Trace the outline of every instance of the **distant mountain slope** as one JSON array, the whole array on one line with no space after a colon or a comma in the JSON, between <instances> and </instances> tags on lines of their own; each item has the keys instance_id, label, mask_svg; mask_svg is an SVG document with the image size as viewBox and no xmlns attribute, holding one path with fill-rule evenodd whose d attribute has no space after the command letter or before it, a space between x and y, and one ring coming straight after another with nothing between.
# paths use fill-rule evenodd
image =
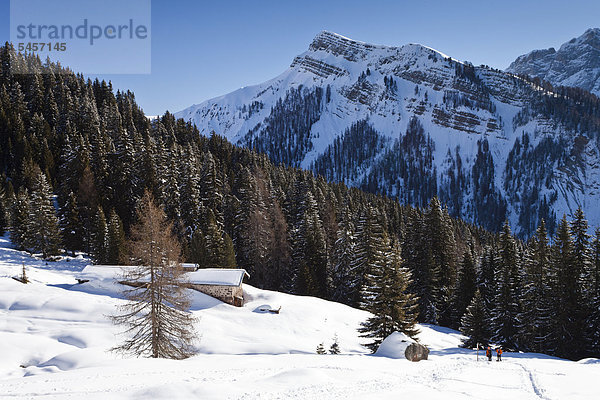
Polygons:
<instances>
[{"instance_id":1,"label":"distant mountain slope","mask_svg":"<svg viewBox=\"0 0 600 400\"><path fill-rule=\"evenodd\" d=\"M511 64L507 70L509 72L528 75L546 80L557 86L571 86L581 88L600 96L600 28L587 29L584 34L565 43L557 51L553 48L542 50L535 50L519 57Z\"/></svg>"},{"instance_id":2,"label":"distant mountain slope","mask_svg":"<svg viewBox=\"0 0 600 400\"><path fill-rule=\"evenodd\" d=\"M325 31L318 34L305 52L296 57L289 68L276 78L190 107L175 115L195 123L203 135L215 131L235 143L265 151L274 161L310 169L332 179L371 191L396 196L406 203L421 205L437 194L448 206L450 212L496 231L507 217L518 234L527 237L544 217L553 232L555 218L582 206L592 226L600 226L600 214L594 206L600 199L600 159L598 141L600 106L598 99L580 90L561 89L555 92L549 85L483 66L457 61L433 49L417 44L391 47L367 44Z\"/></svg>"}]
</instances>

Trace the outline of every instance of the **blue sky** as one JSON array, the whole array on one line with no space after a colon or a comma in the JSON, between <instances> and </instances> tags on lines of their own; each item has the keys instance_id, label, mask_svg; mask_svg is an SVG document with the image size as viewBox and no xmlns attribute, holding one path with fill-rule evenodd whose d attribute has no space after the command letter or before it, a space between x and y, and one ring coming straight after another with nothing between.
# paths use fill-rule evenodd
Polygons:
<instances>
[{"instance_id":1,"label":"blue sky","mask_svg":"<svg viewBox=\"0 0 600 400\"><path fill-rule=\"evenodd\" d=\"M414 42L430 46L455 58L504 69L519 55L534 49L556 47L592 27L600 27L600 1L557 0L537 1L445 1L423 0L400 1L308 0L297 1L277 0L166 1L152 0L152 73L148 75L104 75L99 78L112 80L115 87L134 91L138 102L148 115L162 114L165 110L178 111L192 104L227 93L240 87L262 82L278 75L288 67L294 56L306 50L313 37L321 30L330 30L358 40L379 44L398 45ZM0 41L9 40L9 0L0 0Z\"/></svg>"}]
</instances>

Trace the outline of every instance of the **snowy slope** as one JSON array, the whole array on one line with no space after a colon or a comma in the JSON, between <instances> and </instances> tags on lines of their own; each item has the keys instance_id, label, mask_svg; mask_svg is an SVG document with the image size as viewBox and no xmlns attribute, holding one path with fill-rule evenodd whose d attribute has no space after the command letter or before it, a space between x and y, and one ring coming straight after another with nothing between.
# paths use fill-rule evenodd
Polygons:
<instances>
[{"instance_id":1,"label":"snowy slope","mask_svg":"<svg viewBox=\"0 0 600 400\"><path fill-rule=\"evenodd\" d=\"M124 358L107 351L119 341L118 329L108 322L107 317L121 301L111 273L104 269L97 273L90 269L84 274L89 283L75 284L86 264L84 258L47 264L12 249L6 237L0 239L0 397L17 398L86 399L155 398L250 399L292 398L305 399L380 399L410 396L432 399L591 399L600 396L600 389L591 383L600 372L599 360L585 360L578 363L536 354L506 354L503 363L478 361L475 352L458 347L462 336L453 330L432 326L421 326L420 340L432 350L428 361L413 363L403 359L368 355L357 337L356 327L369 313L315 298L288 295L244 286L250 301L242 308L233 307L194 291L193 313L199 320L197 327L201 337L196 344L198 355L183 361ZM322 342L328 347L334 334L338 335L342 355L314 355L315 347ZM32 284L24 285L10 278L20 273L24 262ZM282 309L280 314L260 312L264 305Z\"/></svg>"},{"instance_id":2,"label":"snowy slope","mask_svg":"<svg viewBox=\"0 0 600 400\"><path fill-rule=\"evenodd\" d=\"M345 153L333 168L339 169L347 184L398 196L401 200L420 205L423 200L412 195L415 188L407 187L406 180L373 172L388 168L383 162L385 152L394 163L403 156L393 147L396 140L404 135L412 117L418 118L433 143L433 161L425 172L435 178L434 192L449 204L450 212L493 229L498 229L497 222L504 220L504 213L492 221L484 210L494 197L500 211L507 202L506 215L516 232L525 236L533 231L542 217L546 219L560 218L564 212L569 216L581 205L592 226L600 226L600 212L593 205L600 201L599 180L599 152L594 140L585 144L583 162L573 167L567 166L576 134L549 117L535 114L517 118L539 93L552 96L533 84L508 73L482 66L478 67L454 60L440 52L418 44L409 44L399 47L379 46L352 40L331 32L323 31L316 36L308 50L295 58L289 68L279 76L262 84L242 88L229 94L189 107L175 115L196 124L202 134L218 133L236 144L255 147L268 153L274 160L305 168L314 168L337 138L343 140L345 131L358 121L367 120L386 144L362 164L351 163ZM510 152L525 133L529 136L532 155L544 140L550 138L565 157L546 157L547 164L540 168L550 171L546 173L523 167L518 178L507 176L507 161ZM478 142L488 140L493 163L489 168L494 178L492 186L482 191L472 177L478 155ZM324 97L317 106L302 104L289 92L295 90L313 101L315 95ZM461 164L465 182L462 187L451 189L451 181L458 173L456 164ZM483 193L490 198L478 198L476 191ZM327 174L332 167L317 172ZM369 147L371 143L363 142L359 146ZM391 88L387 83L391 77L394 83ZM567 143L558 143L562 137Z\"/></svg>"}]
</instances>

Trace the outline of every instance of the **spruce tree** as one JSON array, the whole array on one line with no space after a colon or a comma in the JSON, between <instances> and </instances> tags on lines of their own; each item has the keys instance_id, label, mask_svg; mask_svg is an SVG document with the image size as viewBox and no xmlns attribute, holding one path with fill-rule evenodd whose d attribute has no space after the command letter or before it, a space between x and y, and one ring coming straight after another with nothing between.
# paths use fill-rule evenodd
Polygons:
<instances>
[{"instance_id":1,"label":"spruce tree","mask_svg":"<svg viewBox=\"0 0 600 400\"><path fill-rule=\"evenodd\" d=\"M486 312L484 320L488 327L492 327L492 312L495 306L496 288L495 275L497 268L498 257L496 244L486 246L483 250L483 253L480 258L480 264L477 273L477 289L481 292L482 298Z\"/></svg>"},{"instance_id":2,"label":"spruce tree","mask_svg":"<svg viewBox=\"0 0 600 400\"><path fill-rule=\"evenodd\" d=\"M411 286L411 291L418 297L419 313L419 321L429 323L436 323L438 319L438 314L434 297L433 266L432 258L430 249L423 244L426 242L426 232L422 217L417 210L409 209L405 231L403 247L403 256L406 266L410 271L413 278L413 282Z\"/></svg>"},{"instance_id":3,"label":"spruce tree","mask_svg":"<svg viewBox=\"0 0 600 400\"><path fill-rule=\"evenodd\" d=\"M577 261L574 252L574 246L568 221L563 215L556 232L552 248L551 263L552 272L551 277L551 287L553 299L553 324L549 343L554 354L560 357L572 359L579 359L584 352L583 334L584 328L581 318L581 310L582 306L579 287L580 279L576 265Z\"/></svg>"},{"instance_id":4,"label":"spruce tree","mask_svg":"<svg viewBox=\"0 0 600 400\"><path fill-rule=\"evenodd\" d=\"M237 266L234 247L233 242L229 234L225 232L223 235L223 250L220 263L221 263L222 268L236 268Z\"/></svg>"},{"instance_id":5,"label":"spruce tree","mask_svg":"<svg viewBox=\"0 0 600 400\"><path fill-rule=\"evenodd\" d=\"M382 225L379 221L379 216L373 207L369 207L363 212L357 225L356 242L351 268L354 272L353 281L349 282L349 294L351 297L353 306L360 306L361 308L370 307L372 299L372 295L371 290L377 290L378 282L377 283L378 276L381 276L387 262L390 248L389 238Z\"/></svg>"},{"instance_id":6,"label":"spruce tree","mask_svg":"<svg viewBox=\"0 0 600 400\"><path fill-rule=\"evenodd\" d=\"M587 278L590 288L587 296L590 307L590 311L587 318L586 331L587 335L588 355L592 357L600 358L600 228L597 228L592 242L591 257L590 267L587 274Z\"/></svg>"},{"instance_id":7,"label":"spruce tree","mask_svg":"<svg viewBox=\"0 0 600 400\"><path fill-rule=\"evenodd\" d=\"M197 229L192 233L189 244L189 249L188 260L193 263L198 264L200 268L206 268L207 251L203 232L199 229Z\"/></svg>"},{"instance_id":8,"label":"spruce tree","mask_svg":"<svg viewBox=\"0 0 600 400\"><path fill-rule=\"evenodd\" d=\"M461 320L461 325L460 330L467 338L463 340L463 347L470 348L474 348L479 344L484 346L488 344L490 334L489 325L486 319L487 311L484 304L483 298L479 289L477 289Z\"/></svg>"},{"instance_id":9,"label":"spruce tree","mask_svg":"<svg viewBox=\"0 0 600 400\"><path fill-rule=\"evenodd\" d=\"M0 236L4 234L8 224L8 220L7 203L6 195L4 187L4 182L0 181Z\"/></svg>"},{"instance_id":10,"label":"spruce tree","mask_svg":"<svg viewBox=\"0 0 600 400\"><path fill-rule=\"evenodd\" d=\"M122 264L126 255L126 240L122 222L115 209L111 209L107 227L106 248L106 263L113 265L117 265Z\"/></svg>"},{"instance_id":11,"label":"spruce tree","mask_svg":"<svg viewBox=\"0 0 600 400\"><path fill-rule=\"evenodd\" d=\"M348 283L353 280L353 272L351 268L355 243L355 237L354 226L351 220L347 207L345 207L338 229L334 246L332 288L332 300L350 305L352 301L349 291Z\"/></svg>"},{"instance_id":12,"label":"spruce tree","mask_svg":"<svg viewBox=\"0 0 600 400\"><path fill-rule=\"evenodd\" d=\"M325 234L320 216L319 216L317 204L312 193L306 192L303 204L301 204L299 218L292 232L292 243L293 251L292 258L296 268L296 273L294 285L295 293L320 297L325 298L327 295L327 276L328 260L326 248Z\"/></svg>"},{"instance_id":13,"label":"spruce tree","mask_svg":"<svg viewBox=\"0 0 600 400\"><path fill-rule=\"evenodd\" d=\"M36 166L34 169L34 176L31 185L31 195L30 222L31 250L41 252L44 258L59 255L59 246L61 242L58 219L56 213L53 202L53 196L51 188L47 181L45 174Z\"/></svg>"},{"instance_id":14,"label":"spruce tree","mask_svg":"<svg viewBox=\"0 0 600 400\"><path fill-rule=\"evenodd\" d=\"M574 334L573 340L578 342L580 347L578 357L584 357L587 351L585 347L586 320L588 315L593 311L591 307L593 300L588 295L591 289L590 285L591 283L587 277L590 266L590 247L588 231L588 223L580 206L575 212L574 219L571 224L571 235L573 239L573 244L574 270L570 272L575 280L572 287L575 292L573 301L577 301L578 307L574 312L578 313L572 316L576 319L575 325L584 328L581 332Z\"/></svg>"},{"instance_id":15,"label":"spruce tree","mask_svg":"<svg viewBox=\"0 0 600 400\"><path fill-rule=\"evenodd\" d=\"M336 333L333 338L333 341L329 349L329 353L333 355L337 355L340 354L340 350L338 337Z\"/></svg>"},{"instance_id":16,"label":"spruce tree","mask_svg":"<svg viewBox=\"0 0 600 400\"><path fill-rule=\"evenodd\" d=\"M492 328L493 330L491 340L496 343L507 349L518 349L517 337L519 326L520 326L518 318L519 314L519 273L518 256L516 243L511 233L508 221L505 221L499 240L499 249L497 269L495 276L495 280L497 288L492 319Z\"/></svg>"},{"instance_id":17,"label":"spruce tree","mask_svg":"<svg viewBox=\"0 0 600 400\"><path fill-rule=\"evenodd\" d=\"M386 269L390 253L390 245L387 233L383 232L381 238L375 243L368 243L373 238L365 237L365 231L359 230L360 234L359 246L365 246L364 257L372 257L372 261L365 265L366 271L361 292L361 308L372 313L374 315L361 324L359 331L362 337L371 339L371 341L363 345L375 352L383 340L388 336L395 331L391 319L391 306L389 295L390 288L389 286L391 273ZM378 248L369 248L368 244L372 245L377 244ZM367 240L367 245L361 244L362 240Z\"/></svg>"},{"instance_id":18,"label":"spruce tree","mask_svg":"<svg viewBox=\"0 0 600 400\"><path fill-rule=\"evenodd\" d=\"M94 220L93 225L90 229L91 241L90 245L92 258L95 264L107 264L108 244L108 228L105 216L102 207L98 206L97 209Z\"/></svg>"},{"instance_id":19,"label":"spruce tree","mask_svg":"<svg viewBox=\"0 0 600 400\"><path fill-rule=\"evenodd\" d=\"M322 355L326 354L326 349L325 351L324 345L325 344L321 343L317 346L316 351L316 353L320 355Z\"/></svg>"},{"instance_id":20,"label":"spruce tree","mask_svg":"<svg viewBox=\"0 0 600 400\"><path fill-rule=\"evenodd\" d=\"M590 252L589 246L588 223L580 206L575 213L575 217L571 224L571 235L573 239L573 254L575 258L575 265L576 271L573 272L581 278L586 270L587 270L590 256L589 252Z\"/></svg>"},{"instance_id":21,"label":"spruce tree","mask_svg":"<svg viewBox=\"0 0 600 400\"><path fill-rule=\"evenodd\" d=\"M394 329L407 335L414 338L418 335L419 331L416 327L418 316L418 299L414 294L409 291L412 283L412 279L410 271L402 265L401 250L399 245L392 246L391 258L386 266L386 280L389 280L389 284L388 305L391 309L391 319L394 324Z\"/></svg>"},{"instance_id":22,"label":"spruce tree","mask_svg":"<svg viewBox=\"0 0 600 400\"><path fill-rule=\"evenodd\" d=\"M83 228L79 216L79 212L75 195L71 192L70 192L65 203L60 209L61 218L60 219L60 226L62 234L63 242L65 249L73 253L78 250L82 250L83 246Z\"/></svg>"},{"instance_id":23,"label":"spruce tree","mask_svg":"<svg viewBox=\"0 0 600 400\"><path fill-rule=\"evenodd\" d=\"M232 241L228 234L224 233L219 226L212 211L209 209L206 224L204 231L196 230L192 236L190 247L190 260L195 263L199 264L201 268L236 268L235 254Z\"/></svg>"},{"instance_id":24,"label":"spruce tree","mask_svg":"<svg viewBox=\"0 0 600 400\"><path fill-rule=\"evenodd\" d=\"M410 272L402 266L402 261L399 247L395 246L393 250L389 250L389 242L385 233L383 240L384 245L388 246L388 250L382 250L387 259L380 265L372 265L369 272L365 278L365 287L363 291L363 307L374 315L360 325L359 331L363 336L372 340L364 346L375 352L383 340L392 333L398 331L413 337L419 333L415 326L417 317L417 305L416 298L407 291L410 284Z\"/></svg>"},{"instance_id":25,"label":"spruce tree","mask_svg":"<svg viewBox=\"0 0 600 400\"><path fill-rule=\"evenodd\" d=\"M458 272L457 283L454 290L453 303L453 321L452 325L456 327L460 325L461 319L467 308L471 302L477 288L476 283L476 277L475 264L470 250L465 250Z\"/></svg>"},{"instance_id":26,"label":"spruce tree","mask_svg":"<svg viewBox=\"0 0 600 400\"><path fill-rule=\"evenodd\" d=\"M524 349L535 352L542 352L547 350L547 342L551 327L552 311L550 306L553 295L550 289L550 248L545 222L543 218L537 230L535 235L530 242L526 257L525 266L526 272L524 277L522 305L520 318L521 324L519 341Z\"/></svg>"},{"instance_id":27,"label":"spruce tree","mask_svg":"<svg viewBox=\"0 0 600 400\"><path fill-rule=\"evenodd\" d=\"M455 240L450 220L446 210L442 210L441 204L435 196L431 201L428 209L425 215L425 245L428 251L428 258L431 263L431 272L433 288L433 295L438 317L438 321L433 321L445 326L450 325L452 312L450 300L451 300L451 290L455 281L456 273L455 248Z\"/></svg>"},{"instance_id":28,"label":"spruce tree","mask_svg":"<svg viewBox=\"0 0 600 400\"><path fill-rule=\"evenodd\" d=\"M13 244L20 250L24 250L28 249L32 243L32 240L30 232L30 218L31 208L28 190L22 187L19 191L13 204L11 210L11 226L10 237Z\"/></svg>"},{"instance_id":29,"label":"spruce tree","mask_svg":"<svg viewBox=\"0 0 600 400\"><path fill-rule=\"evenodd\" d=\"M83 249L88 252L93 252L93 243L94 227L96 223L99 203L98 202L98 192L95 181L94 175L89 165L86 165L82 173L81 179L79 180L77 194L78 215L81 222Z\"/></svg>"}]
</instances>

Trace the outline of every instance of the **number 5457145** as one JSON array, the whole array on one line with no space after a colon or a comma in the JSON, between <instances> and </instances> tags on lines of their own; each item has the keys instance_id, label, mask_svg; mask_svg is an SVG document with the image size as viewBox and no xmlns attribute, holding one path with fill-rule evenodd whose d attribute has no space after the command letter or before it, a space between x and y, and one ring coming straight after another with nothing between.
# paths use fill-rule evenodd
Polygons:
<instances>
[{"instance_id":1,"label":"number 5457145","mask_svg":"<svg viewBox=\"0 0 600 400\"><path fill-rule=\"evenodd\" d=\"M28 52L49 51L66 51L66 43L62 42L58 42L54 43L50 42L45 43L45 42L38 43L32 42L20 42L17 47L19 52L24 52L24 51Z\"/></svg>"}]
</instances>

